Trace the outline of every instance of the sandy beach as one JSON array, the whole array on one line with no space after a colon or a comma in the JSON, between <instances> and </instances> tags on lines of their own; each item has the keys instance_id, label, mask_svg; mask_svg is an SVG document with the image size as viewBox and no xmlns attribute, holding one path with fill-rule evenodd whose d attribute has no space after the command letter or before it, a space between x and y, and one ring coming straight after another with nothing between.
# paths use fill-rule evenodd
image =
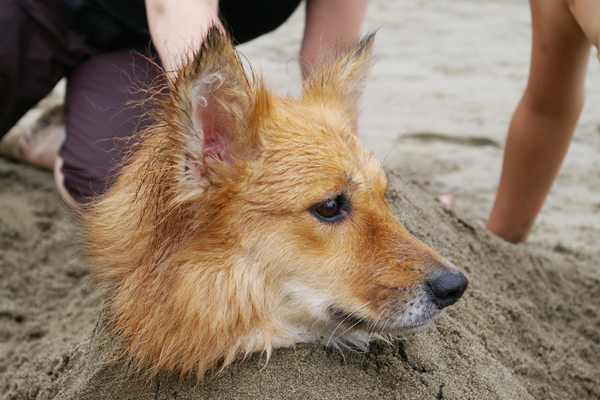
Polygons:
<instances>
[{"instance_id":1,"label":"sandy beach","mask_svg":"<svg viewBox=\"0 0 600 400\"><path fill-rule=\"evenodd\" d=\"M163 379L148 381L127 375L123 362L111 360L99 337L100 295L89 282L89 272L77 254L76 232L60 205L50 173L0 158L0 399L514 399L600 399L600 116L600 66L594 48L588 73L586 105L562 170L526 245L511 245L489 234L480 223L487 218L498 182L507 127L527 81L530 45L530 17L527 1L491 0L373 0L363 30L378 30L375 45L376 62L362 99L360 138L381 160L390 173L389 203L407 229L460 268L471 281L464 298L425 331L373 344L367 353L343 352L309 344L276 351L268 364L260 353L234 364L220 375L203 383ZM298 51L303 29L303 10L299 9L292 18L275 32L238 48L255 68L263 72L267 85L282 93L298 93L301 82L298 64ZM15 129L26 129L44 108L60 102L61 86ZM450 208L436 199L441 195L453 195L454 201Z\"/></svg>"}]
</instances>

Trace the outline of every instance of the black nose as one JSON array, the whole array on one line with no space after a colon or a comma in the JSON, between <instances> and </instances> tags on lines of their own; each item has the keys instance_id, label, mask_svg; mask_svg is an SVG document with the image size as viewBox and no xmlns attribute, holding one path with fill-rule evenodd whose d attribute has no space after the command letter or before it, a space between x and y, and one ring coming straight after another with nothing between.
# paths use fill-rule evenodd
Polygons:
<instances>
[{"instance_id":1,"label":"black nose","mask_svg":"<svg viewBox=\"0 0 600 400\"><path fill-rule=\"evenodd\" d=\"M441 309L451 305L458 301L468 286L468 279L460 272L456 270L451 272L445 271L436 273L427 283L431 293L431 300Z\"/></svg>"}]
</instances>

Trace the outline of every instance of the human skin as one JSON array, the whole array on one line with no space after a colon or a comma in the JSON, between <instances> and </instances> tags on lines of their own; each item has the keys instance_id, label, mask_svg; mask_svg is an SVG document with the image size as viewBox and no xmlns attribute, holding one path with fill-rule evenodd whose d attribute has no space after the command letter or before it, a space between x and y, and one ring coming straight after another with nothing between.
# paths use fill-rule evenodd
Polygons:
<instances>
[{"instance_id":1,"label":"human skin","mask_svg":"<svg viewBox=\"0 0 600 400\"><path fill-rule=\"evenodd\" d=\"M600 32L600 8L597 1L589 0L570 1L560 0L531 0L532 30L532 44L530 74L526 89L510 124L505 150L502 172L497 195L486 226L490 231L510 242L525 242L557 175L573 135L585 98L584 84L591 45L597 45Z\"/></svg>"},{"instance_id":2,"label":"human skin","mask_svg":"<svg viewBox=\"0 0 600 400\"><path fill-rule=\"evenodd\" d=\"M181 66L183 62L190 58L203 41L210 27L214 26L223 27L218 17L218 0L146 0L147 14L151 36L165 70L169 76ZM308 75L310 68L317 60L321 50L330 48L333 44L342 45L358 38L366 9L369 0L308 0L306 4L306 17L305 30L301 48L301 64L304 78Z\"/></svg>"}]
</instances>

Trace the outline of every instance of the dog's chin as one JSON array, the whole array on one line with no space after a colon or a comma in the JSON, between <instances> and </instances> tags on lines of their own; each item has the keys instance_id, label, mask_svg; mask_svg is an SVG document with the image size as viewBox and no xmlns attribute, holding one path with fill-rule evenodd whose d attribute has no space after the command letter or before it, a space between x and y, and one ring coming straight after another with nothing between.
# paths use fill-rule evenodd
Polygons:
<instances>
[{"instance_id":1,"label":"dog's chin","mask_svg":"<svg viewBox=\"0 0 600 400\"><path fill-rule=\"evenodd\" d=\"M395 334L412 333L422 330L430 325L444 313L445 311L434 306L428 306L418 310L405 311L384 316L381 315L377 317L357 315L359 313L348 313L338 308L332 307L328 307L328 315L332 323L342 326L348 330L358 330L379 333L380 335L387 334Z\"/></svg>"},{"instance_id":2,"label":"dog's chin","mask_svg":"<svg viewBox=\"0 0 600 400\"><path fill-rule=\"evenodd\" d=\"M405 325L390 329L386 329L383 333L392 334L401 334L418 332L427 328L436 320L444 314L444 310L436 310L436 312L432 314L429 318L415 324Z\"/></svg>"},{"instance_id":3,"label":"dog's chin","mask_svg":"<svg viewBox=\"0 0 600 400\"><path fill-rule=\"evenodd\" d=\"M301 320L289 321L284 323L286 335L276 335L271 338L273 348L292 346L296 343L316 343L335 348L356 351L366 351L373 340L389 340L391 336L407 334L423 330L443 314L443 310L422 301L421 307L410 307L406 309L397 309L393 312L376 314L363 309L350 312L335 306L326 307L323 314L315 319L314 314L305 315Z\"/></svg>"}]
</instances>

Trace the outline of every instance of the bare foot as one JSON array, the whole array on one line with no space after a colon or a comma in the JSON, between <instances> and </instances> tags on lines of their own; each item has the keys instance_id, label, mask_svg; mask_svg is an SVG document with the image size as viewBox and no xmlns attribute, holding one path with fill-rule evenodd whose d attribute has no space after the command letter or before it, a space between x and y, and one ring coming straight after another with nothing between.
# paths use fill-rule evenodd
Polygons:
<instances>
[{"instance_id":1,"label":"bare foot","mask_svg":"<svg viewBox=\"0 0 600 400\"><path fill-rule=\"evenodd\" d=\"M64 121L64 110L62 106L56 106L47 110L36 122L33 126L28 129L14 130L10 132L4 137L0 143L0 155L9 158L19 161L29 163L43 169L53 170L60 149L66 137L66 131Z\"/></svg>"}]
</instances>

